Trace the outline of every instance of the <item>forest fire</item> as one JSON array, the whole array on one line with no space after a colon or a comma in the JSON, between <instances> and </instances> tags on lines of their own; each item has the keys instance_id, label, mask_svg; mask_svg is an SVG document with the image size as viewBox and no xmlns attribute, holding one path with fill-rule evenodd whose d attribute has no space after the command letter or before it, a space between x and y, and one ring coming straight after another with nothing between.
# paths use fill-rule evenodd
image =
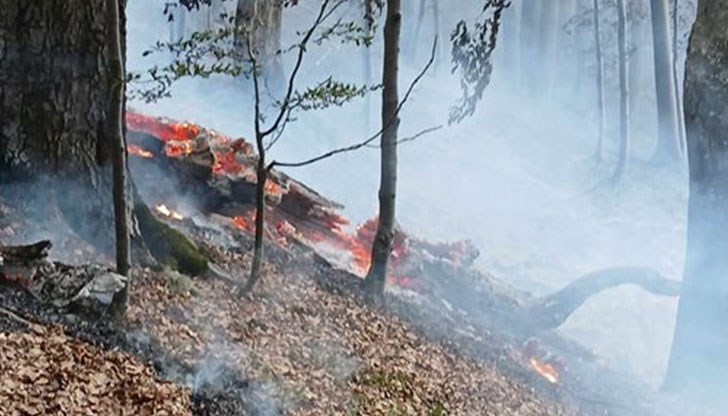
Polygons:
<instances>
[{"instance_id":1,"label":"forest fire","mask_svg":"<svg viewBox=\"0 0 728 416\"><path fill-rule=\"evenodd\" d=\"M257 158L251 145L243 139L234 139L193 124L178 122L128 111L126 120L129 131L146 135L146 137L132 135L131 140L137 137L138 143L129 144L129 152L153 163L162 163L168 158L178 161L170 168L176 170L176 175L190 175L179 180L193 188L204 190L197 198L206 205L206 210L229 218L231 226L250 233L255 231L254 190L257 179L255 174ZM344 231L349 222L336 211L344 207L326 199L304 185L275 170L270 172L264 188L267 204L264 236L285 249L294 239L312 247L328 246L348 255L347 266L359 276L364 277L370 268L371 249L377 229L377 218L372 219L362 224L353 232ZM398 228L395 233L391 258L389 282L405 288L417 288L417 283L410 273L418 268L408 263L422 261L420 257L413 256L412 243L417 242L419 251L426 252L430 258L445 259L455 264L465 264L474 259L478 253L466 242L447 244L430 244L420 240L414 240ZM158 205L155 210L162 216L179 221L184 217L165 205ZM158 149L156 154L146 149ZM162 154L167 158L153 158ZM170 189L172 194L180 190Z\"/></svg>"},{"instance_id":2,"label":"forest fire","mask_svg":"<svg viewBox=\"0 0 728 416\"><path fill-rule=\"evenodd\" d=\"M559 381L559 377L560 373L554 366L549 363L542 362L535 358L531 357L529 361L530 366L540 375L548 381L556 385Z\"/></svg>"},{"instance_id":3,"label":"forest fire","mask_svg":"<svg viewBox=\"0 0 728 416\"><path fill-rule=\"evenodd\" d=\"M155 207L155 210L160 214L164 216L175 220L181 221L185 218L182 215L177 212L170 209L165 205L164 204L160 204Z\"/></svg>"},{"instance_id":4,"label":"forest fire","mask_svg":"<svg viewBox=\"0 0 728 416\"><path fill-rule=\"evenodd\" d=\"M129 154L143 158L148 159L150 159L154 157L153 153L140 147L141 146L133 145L128 145L127 148Z\"/></svg>"},{"instance_id":5,"label":"forest fire","mask_svg":"<svg viewBox=\"0 0 728 416\"><path fill-rule=\"evenodd\" d=\"M534 338L530 338L524 343L520 349L512 349L509 353L512 358L526 365L547 381L553 384L558 384L560 380L561 374L564 370L566 365L563 359L546 351L538 340Z\"/></svg>"}]
</instances>

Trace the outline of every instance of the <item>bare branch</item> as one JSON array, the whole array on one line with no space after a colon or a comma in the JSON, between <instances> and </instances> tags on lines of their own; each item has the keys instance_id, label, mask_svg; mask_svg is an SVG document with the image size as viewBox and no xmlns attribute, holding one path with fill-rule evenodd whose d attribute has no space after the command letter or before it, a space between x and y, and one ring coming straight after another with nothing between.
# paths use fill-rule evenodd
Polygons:
<instances>
[{"instance_id":1,"label":"bare branch","mask_svg":"<svg viewBox=\"0 0 728 416\"><path fill-rule=\"evenodd\" d=\"M328 158L338 154L354 151L367 146L382 135L384 131L393 124L416 86L421 80L431 67L435 60L437 43L437 38L434 39L430 58L422 70L413 80L410 84L404 96L398 105L393 118L386 123L382 128L373 135L362 141L353 145L333 150L323 154L301 162L281 162L273 161L268 166L269 170L277 166L284 167L299 167L308 165ZM426 129L409 138L402 139L400 142L411 141L425 134L439 129L441 126Z\"/></svg>"},{"instance_id":2,"label":"bare branch","mask_svg":"<svg viewBox=\"0 0 728 416\"><path fill-rule=\"evenodd\" d=\"M383 134L383 130L381 130L373 136L359 143L345 147L336 149L310 159L300 162L288 163L272 161L267 168L269 170L277 166L284 167L300 167L315 163L322 160L329 158L338 154L350 152L366 147L372 147L377 148L380 146L370 146L369 144ZM414 135L402 139L395 144L407 142L415 140L426 134L439 130L443 126L437 126L422 130Z\"/></svg>"},{"instance_id":3,"label":"bare branch","mask_svg":"<svg viewBox=\"0 0 728 416\"><path fill-rule=\"evenodd\" d=\"M302 65L304 55L307 49L307 45L313 35L322 22L332 14L345 0L339 0L327 13L327 8L331 0L323 0L317 18L306 33L298 47L299 49L294 68L289 78L285 97L281 105L280 110L276 119L268 129L261 133L264 137L269 135L278 129L280 125L287 113L287 108L295 87L295 82L299 71Z\"/></svg>"},{"instance_id":4,"label":"bare branch","mask_svg":"<svg viewBox=\"0 0 728 416\"><path fill-rule=\"evenodd\" d=\"M422 130L416 134L399 140L393 145L398 145L416 140L425 135L439 130L443 128L443 125L438 125L436 126L430 127ZM365 146L368 148L372 148L377 149L382 148L382 146L372 145L370 144Z\"/></svg>"}]
</instances>

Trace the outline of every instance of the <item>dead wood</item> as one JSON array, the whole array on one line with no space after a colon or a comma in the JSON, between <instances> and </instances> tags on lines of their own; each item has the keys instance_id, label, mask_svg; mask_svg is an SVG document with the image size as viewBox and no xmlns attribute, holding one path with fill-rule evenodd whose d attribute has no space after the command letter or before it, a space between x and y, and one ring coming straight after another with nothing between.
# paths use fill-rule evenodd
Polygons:
<instances>
[{"instance_id":1,"label":"dead wood","mask_svg":"<svg viewBox=\"0 0 728 416\"><path fill-rule=\"evenodd\" d=\"M47 240L28 245L12 246L4 246L0 245L0 255L4 259L4 263L21 263L31 261L42 260L48 256L48 252L52 246L51 242Z\"/></svg>"},{"instance_id":2,"label":"dead wood","mask_svg":"<svg viewBox=\"0 0 728 416\"><path fill-rule=\"evenodd\" d=\"M589 299L607 289L623 285L636 285L651 293L662 296L680 296L680 283L665 277L653 269L640 267L615 267L592 272L577 279L562 289L550 295L536 299L527 306L526 318L535 328L554 329L564 323L568 317Z\"/></svg>"},{"instance_id":3,"label":"dead wood","mask_svg":"<svg viewBox=\"0 0 728 416\"><path fill-rule=\"evenodd\" d=\"M38 267L44 263L49 251L52 246L51 241L45 240L30 245L8 246L0 246L0 280L6 280L18 283L24 287L34 276Z\"/></svg>"},{"instance_id":4,"label":"dead wood","mask_svg":"<svg viewBox=\"0 0 728 416\"><path fill-rule=\"evenodd\" d=\"M142 237L151 253L158 261L183 273L195 276L206 273L208 269L208 259L191 239L183 233L156 218L149 208L137 199L134 206L134 214L138 222Z\"/></svg>"}]
</instances>

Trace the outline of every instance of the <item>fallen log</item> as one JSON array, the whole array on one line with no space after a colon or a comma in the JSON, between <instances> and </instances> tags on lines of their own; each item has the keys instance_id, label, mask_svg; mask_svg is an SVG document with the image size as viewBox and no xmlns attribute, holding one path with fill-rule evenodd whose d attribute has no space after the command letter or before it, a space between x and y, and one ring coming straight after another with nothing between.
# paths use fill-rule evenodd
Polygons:
<instances>
[{"instance_id":1,"label":"fallen log","mask_svg":"<svg viewBox=\"0 0 728 416\"><path fill-rule=\"evenodd\" d=\"M655 270L641 267L618 267L595 271L578 278L560 290L550 295L535 299L526 305L526 320L537 328L552 329L558 327L566 321L568 317L589 299L607 289L623 285L634 285L656 295L662 296L677 297L680 293L680 283L665 277Z\"/></svg>"},{"instance_id":2,"label":"fallen log","mask_svg":"<svg viewBox=\"0 0 728 416\"><path fill-rule=\"evenodd\" d=\"M28 245L6 246L0 245L0 278L18 283L24 285L33 278L38 268L45 260L52 245L47 239L33 244Z\"/></svg>"},{"instance_id":3,"label":"fallen log","mask_svg":"<svg viewBox=\"0 0 728 416\"><path fill-rule=\"evenodd\" d=\"M400 286L432 294L464 310L504 327L510 326L525 337L557 328L588 299L606 289L625 284L635 284L657 295L678 296L679 286L650 268L622 267L597 271L578 278L561 290L541 298L516 290L503 282L472 267L479 252L469 241L449 244L432 244L396 229L390 277ZM147 194L175 196L181 194L195 202L202 213L230 216L241 229L252 231L252 209L254 205L255 169L257 158L251 145L242 139L233 139L196 125L129 112L127 120L136 168L132 175L144 175L150 163L170 176L177 184L166 190L156 174L141 182L149 187ZM324 244L349 254L355 270L360 274L368 269L368 256L377 220L371 220L358 228L356 234L345 234L342 229L349 223L338 212L343 206L324 197L283 173L272 169L265 196L270 210L266 233L269 240L285 245L285 240L301 242L315 252Z\"/></svg>"}]
</instances>

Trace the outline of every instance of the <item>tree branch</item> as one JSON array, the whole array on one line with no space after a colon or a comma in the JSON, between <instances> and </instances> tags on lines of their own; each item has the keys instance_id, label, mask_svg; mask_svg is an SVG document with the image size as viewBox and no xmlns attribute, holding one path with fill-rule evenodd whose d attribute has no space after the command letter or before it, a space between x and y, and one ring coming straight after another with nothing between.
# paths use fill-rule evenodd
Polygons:
<instances>
[{"instance_id":1,"label":"tree branch","mask_svg":"<svg viewBox=\"0 0 728 416\"><path fill-rule=\"evenodd\" d=\"M267 169L270 170L277 166L284 167L302 167L328 158L338 154L354 151L367 146L382 135L384 131L392 125L401 111L414 89L431 67L435 60L437 43L437 38L434 39L430 58L422 70L413 80L410 84L404 96L398 105L393 118L383 127L373 135L358 143L345 147L333 150L307 160L300 162L280 162L274 161L269 164ZM405 142L414 140L426 134L437 130L443 126L438 126L426 129L410 137L403 139L398 142Z\"/></svg>"},{"instance_id":2,"label":"tree branch","mask_svg":"<svg viewBox=\"0 0 728 416\"><path fill-rule=\"evenodd\" d=\"M306 47L312 36L321 23L327 19L345 0L340 0L327 12L327 8L331 0L323 0L319 13L316 19L305 35L300 44L294 68L289 78L285 97L281 105L280 111L273 124L266 130L262 132L264 138L278 129L286 114L289 103L295 87L295 81L302 64L304 55L306 51Z\"/></svg>"}]
</instances>

